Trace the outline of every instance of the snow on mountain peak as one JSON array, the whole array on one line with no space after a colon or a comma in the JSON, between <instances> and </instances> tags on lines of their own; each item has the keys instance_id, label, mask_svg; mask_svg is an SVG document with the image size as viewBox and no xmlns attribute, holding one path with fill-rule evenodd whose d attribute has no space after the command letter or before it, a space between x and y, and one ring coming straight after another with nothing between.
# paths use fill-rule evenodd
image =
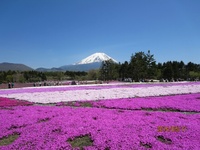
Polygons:
<instances>
[{"instance_id":1,"label":"snow on mountain peak","mask_svg":"<svg viewBox=\"0 0 200 150\"><path fill-rule=\"evenodd\" d=\"M114 61L114 62L118 62L112 58L104 53L98 53L100 52L96 53L95 53L89 56L77 63L75 64L87 64L96 62L100 62L105 61L110 59Z\"/></svg>"}]
</instances>

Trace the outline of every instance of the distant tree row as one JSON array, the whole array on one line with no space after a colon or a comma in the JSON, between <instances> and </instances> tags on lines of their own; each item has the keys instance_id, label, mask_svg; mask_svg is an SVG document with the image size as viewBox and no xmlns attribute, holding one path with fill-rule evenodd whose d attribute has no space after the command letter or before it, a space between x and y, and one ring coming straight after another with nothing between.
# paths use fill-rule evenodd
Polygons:
<instances>
[{"instance_id":1,"label":"distant tree row","mask_svg":"<svg viewBox=\"0 0 200 150\"><path fill-rule=\"evenodd\" d=\"M2 71L0 73L0 83L15 82L34 82L50 80L55 80L59 81L64 80L77 80L81 81L88 80L100 80L107 81L111 80L132 81L142 81L157 80L178 81L183 80L194 81L200 79L200 64L197 64L190 62L186 64L182 61L178 62L179 61L169 61L162 63L156 63L154 56L150 53L149 49L147 53L143 52L137 52L131 56L130 60L123 63L116 63L111 60L104 61L99 69L95 70L91 70L87 72L81 71L69 71L63 72L59 71L55 72L49 72L27 71L20 72L18 71L6 71L8 72Z\"/></svg>"},{"instance_id":2,"label":"distant tree row","mask_svg":"<svg viewBox=\"0 0 200 150\"><path fill-rule=\"evenodd\" d=\"M0 83L14 82L18 82L22 83L27 82L36 82L50 80L55 80L59 81L64 80L72 80L77 79L88 74L87 72L82 72L78 71L78 72L73 71L59 72L47 72L29 71L22 71L24 72L16 71L0 71Z\"/></svg>"},{"instance_id":3,"label":"distant tree row","mask_svg":"<svg viewBox=\"0 0 200 150\"><path fill-rule=\"evenodd\" d=\"M105 80L114 80L119 79L123 81L147 81L155 79L157 80L174 81L187 80L191 81L198 80L200 79L200 64L197 64L190 62L186 64L182 61L178 62L179 61L168 61L163 63L159 63L157 64L154 58L154 55L150 54L150 50L146 53L142 52L138 52L131 56L130 62L126 61L121 64L122 63L117 64L111 60L104 61L101 66L100 71L100 79Z\"/></svg>"}]
</instances>

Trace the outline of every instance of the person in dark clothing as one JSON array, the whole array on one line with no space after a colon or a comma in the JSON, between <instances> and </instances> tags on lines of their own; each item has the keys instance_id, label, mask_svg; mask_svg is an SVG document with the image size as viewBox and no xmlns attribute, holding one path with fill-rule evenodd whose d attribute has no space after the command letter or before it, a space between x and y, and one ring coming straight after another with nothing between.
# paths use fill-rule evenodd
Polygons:
<instances>
[{"instance_id":1,"label":"person in dark clothing","mask_svg":"<svg viewBox=\"0 0 200 150\"><path fill-rule=\"evenodd\" d=\"M11 83L9 81L8 85L8 88L11 88Z\"/></svg>"},{"instance_id":2,"label":"person in dark clothing","mask_svg":"<svg viewBox=\"0 0 200 150\"><path fill-rule=\"evenodd\" d=\"M14 82L13 81L11 85L13 89L14 86Z\"/></svg>"},{"instance_id":3,"label":"person in dark clothing","mask_svg":"<svg viewBox=\"0 0 200 150\"><path fill-rule=\"evenodd\" d=\"M71 83L71 85L76 85L76 82L73 80Z\"/></svg>"}]
</instances>

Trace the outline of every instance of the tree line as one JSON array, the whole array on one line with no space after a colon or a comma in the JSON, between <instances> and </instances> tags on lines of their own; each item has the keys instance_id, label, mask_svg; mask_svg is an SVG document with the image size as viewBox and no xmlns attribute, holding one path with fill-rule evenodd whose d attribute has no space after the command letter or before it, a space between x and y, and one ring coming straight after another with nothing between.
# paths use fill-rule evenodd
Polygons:
<instances>
[{"instance_id":1,"label":"tree line","mask_svg":"<svg viewBox=\"0 0 200 150\"><path fill-rule=\"evenodd\" d=\"M123 63L116 63L111 60L104 61L101 66L100 71L100 79L105 80L115 80L117 79L123 81L147 81L152 80L179 81L184 80L191 81L195 81L200 79L200 64L197 64L190 62L186 64L182 61L169 61L162 63L156 63L156 61L154 57L155 56L150 53L149 49L147 53L143 52L137 52L133 55L131 56L130 61L126 61Z\"/></svg>"},{"instance_id":2,"label":"tree line","mask_svg":"<svg viewBox=\"0 0 200 150\"><path fill-rule=\"evenodd\" d=\"M101 65L100 69L95 70L91 70L87 72L81 71L65 71L49 72L27 71L22 72L18 71L0 71L0 83L17 82L22 82L20 83L29 82L34 82L50 80L55 80L59 81L64 80L77 80L81 81L88 80L98 80L107 81L111 80L130 81L147 81L152 80L179 81L184 80L191 81L195 81L200 79L200 64L197 64L190 62L186 64L182 61L169 61L162 63L156 63L153 53L152 55L149 49L147 53L143 52L137 52L131 55L130 60L122 63L116 63L111 60L103 61Z\"/></svg>"},{"instance_id":3,"label":"tree line","mask_svg":"<svg viewBox=\"0 0 200 150\"><path fill-rule=\"evenodd\" d=\"M73 71L69 71L63 72L59 71L55 72L47 72L29 71L12 71L8 70L10 71L0 71L0 83L17 82L21 83L30 82L37 82L51 80L61 81L62 80L73 80L87 75L87 72L77 71L78 72Z\"/></svg>"}]
</instances>

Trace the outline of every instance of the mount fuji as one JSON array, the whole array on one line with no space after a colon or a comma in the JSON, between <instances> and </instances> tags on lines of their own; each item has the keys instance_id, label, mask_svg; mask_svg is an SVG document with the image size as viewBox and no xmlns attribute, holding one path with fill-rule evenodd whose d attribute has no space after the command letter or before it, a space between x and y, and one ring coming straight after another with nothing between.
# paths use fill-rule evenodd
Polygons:
<instances>
[{"instance_id":1,"label":"mount fuji","mask_svg":"<svg viewBox=\"0 0 200 150\"><path fill-rule=\"evenodd\" d=\"M76 65L83 64L89 64L91 63L102 62L107 60L111 60L110 59L116 63L117 63L117 61L104 53L95 53L89 56L77 63L76 64Z\"/></svg>"},{"instance_id":2,"label":"mount fuji","mask_svg":"<svg viewBox=\"0 0 200 150\"><path fill-rule=\"evenodd\" d=\"M58 68L50 68L52 69L41 68L35 69L38 71L88 71L94 69L99 69L103 61L110 60L111 60L116 63L119 63L116 60L104 53L101 53L97 52L99 53L95 53L87 57L76 63L72 65L65 65Z\"/></svg>"},{"instance_id":3,"label":"mount fuji","mask_svg":"<svg viewBox=\"0 0 200 150\"><path fill-rule=\"evenodd\" d=\"M61 66L59 69L71 71L88 71L94 69L99 69L103 61L110 60L110 58L113 62L117 63L117 61L104 53L95 53L83 59L79 62L74 64L75 65L69 65Z\"/></svg>"}]
</instances>

